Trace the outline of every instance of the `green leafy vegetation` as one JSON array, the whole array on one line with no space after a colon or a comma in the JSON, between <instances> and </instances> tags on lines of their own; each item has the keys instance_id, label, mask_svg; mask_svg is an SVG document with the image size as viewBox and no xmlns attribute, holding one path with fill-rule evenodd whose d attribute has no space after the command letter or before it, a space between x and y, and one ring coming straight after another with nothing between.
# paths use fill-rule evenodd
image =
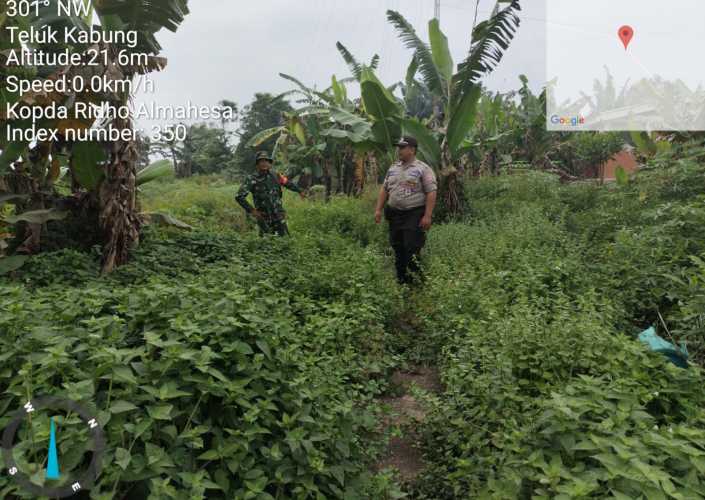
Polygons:
<instances>
[{"instance_id":1,"label":"green leafy vegetation","mask_svg":"<svg viewBox=\"0 0 705 500\"><path fill-rule=\"evenodd\" d=\"M106 432L107 446L100 476L89 497L97 499L390 499L705 498L705 235L705 151L701 136L685 134L546 133L545 91L534 96L524 75L518 91L495 96L479 82L499 64L519 27L520 0L499 0L491 16L473 27L468 56L456 66L438 19L427 24L428 43L399 11L386 14L412 56L404 81L387 87L375 73L381 58L362 64L341 42L336 45L351 73L320 92L283 73L296 89L283 94L257 93L248 107L222 100L236 118L171 128L165 139L95 143L0 143L0 427L29 399L43 395L62 396L88 405ZM419 138L419 156L438 172L442 196L434 227L424 254L425 279L419 288L400 288L394 282L385 226L373 223L375 192L402 133ZM426 463L424 472L410 484L402 484L394 470L373 472L388 441L407 424L387 425L380 399L400 389L391 380L396 369L427 364L439 370L443 388L438 392L412 391L425 405L418 429ZM308 190L307 200L285 193L291 238L255 237L254 224L235 203L236 180L253 169L255 149L271 150L277 168ZM184 0L163 0L156 11L145 2L92 2L105 31L124 25L139 30L140 46L155 56L161 51L154 35L162 26L175 30L188 12ZM652 325L667 340L688 345L691 366L682 370L636 341L638 333ZM618 167L614 184L566 182L595 177L604 163L631 144L643 167L636 176ZM5 474L0 477L0 498L32 498ZM46 440L46 418L22 429ZM68 465L80 465L79 451L62 449ZM595 86L596 94L611 94L612 80ZM163 69L164 60L151 56L148 70ZM114 119L111 128L130 129L129 119ZM96 100L96 95L75 94L67 102ZM136 77L140 68L120 67L123 77ZM124 104L127 94L97 100ZM149 151L166 158L149 165ZM33 23L48 23L44 10Z\"/></svg>"},{"instance_id":2,"label":"green leafy vegetation","mask_svg":"<svg viewBox=\"0 0 705 500\"><path fill-rule=\"evenodd\" d=\"M420 498L700 498L705 496L705 410L705 384L697 364L684 371L635 341L636 335L648 325L655 325L664 337L686 342L693 362L703 363L702 296L704 240L693 230L705 214L699 194L702 184L703 163L671 157L656 161L627 186L559 185L554 177L536 173L480 180L467 186L474 210L473 223L448 224L436 229L430 240L428 286L417 296L417 308L424 311L425 345L415 348L438 360L446 392L432 401L435 411L425 427L426 450L430 469L415 491Z\"/></svg>"},{"instance_id":3,"label":"green leafy vegetation","mask_svg":"<svg viewBox=\"0 0 705 500\"><path fill-rule=\"evenodd\" d=\"M377 252L363 250L353 239L327 233L323 236L303 235L295 240L262 240L232 232L219 234L197 231L188 233L149 232L133 262L107 278L96 277L97 256L66 251L33 258L14 280L3 283L0 329L3 333L3 408L20 407L27 394L60 394L93 405L108 436L109 448L94 498L181 498L179 491L200 499L206 490L220 498L261 498L366 497L365 464L369 462L375 421L368 407L370 398L383 389L385 372L395 361L385 350L385 323L399 306L399 297ZM20 494L6 478L0 485L2 492Z\"/></svg>"},{"instance_id":4,"label":"green leafy vegetation","mask_svg":"<svg viewBox=\"0 0 705 500\"><path fill-rule=\"evenodd\" d=\"M705 389L700 368L705 350L702 325L705 242L695 229L703 224L701 148L685 148L654 160L625 185L560 184L554 175L534 172L481 179L465 184L472 217L433 228L426 254L427 284L404 300L392 277L384 229L372 221L373 193L360 199L334 197L331 202L287 200L293 238L255 238L243 219L235 231L228 216L235 187L216 177L193 177L143 186L143 205L185 218L198 229L189 232L150 228L131 263L106 277L99 277L100 248L88 253L66 250L31 257L2 282L3 408L16 408L30 393L62 395L92 404L108 434L108 451L95 498L179 498L183 491L197 498L396 498L402 494L388 470L373 475L369 469L382 447L375 398L389 390L389 372L406 363L437 363L445 390L426 399L432 410L420 430L428 469L408 491L412 498L523 498L540 497L697 498L704 494ZM635 341L637 333L653 324L664 337L687 342L692 364L684 371ZM397 320L411 313L420 336L397 330ZM213 210L187 211L210 199ZM0 490L22 495L6 480Z\"/></svg>"}]
</instances>

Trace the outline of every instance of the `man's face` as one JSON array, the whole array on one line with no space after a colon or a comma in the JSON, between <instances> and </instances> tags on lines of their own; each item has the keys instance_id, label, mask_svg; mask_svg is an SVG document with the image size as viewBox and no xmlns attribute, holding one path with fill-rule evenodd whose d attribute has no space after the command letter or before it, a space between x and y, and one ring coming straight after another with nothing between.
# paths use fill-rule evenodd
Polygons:
<instances>
[{"instance_id":1,"label":"man's face","mask_svg":"<svg viewBox=\"0 0 705 500\"><path fill-rule=\"evenodd\" d=\"M414 159L416 152L414 147L408 146L400 146L398 149L399 159L404 162L408 162Z\"/></svg>"},{"instance_id":2,"label":"man's face","mask_svg":"<svg viewBox=\"0 0 705 500\"><path fill-rule=\"evenodd\" d=\"M271 167L271 164L266 160L261 160L257 162L256 167L259 173L265 173L269 171Z\"/></svg>"}]
</instances>

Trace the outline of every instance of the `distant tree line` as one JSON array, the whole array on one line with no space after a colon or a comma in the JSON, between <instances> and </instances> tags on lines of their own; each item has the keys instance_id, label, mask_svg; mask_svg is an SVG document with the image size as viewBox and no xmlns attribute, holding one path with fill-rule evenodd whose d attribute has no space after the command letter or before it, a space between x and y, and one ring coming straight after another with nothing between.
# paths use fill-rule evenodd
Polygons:
<instances>
[{"instance_id":1,"label":"distant tree line","mask_svg":"<svg viewBox=\"0 0 705 500\"><path fill-rule=\"evenodd\" d=\"M234 177L243 175L253 170L256 151L247 145L251 138L262 130L280 125L283 121L284 113L293 111L291 105L281 96L276 96L266 93L257 93L252 103L240 109L235 102L223 100L218 105L232 108L234 117L232 121L224 120L218 123L199 123L191 125L173 125L172 129L181 126L186 126L185 136L182 140L171 138L172 134L163 134L169 138L159 141L151 141L145 136L140 136L137 146L140 158L138 169L146 168L150 162L150 157L160 157L172 160L177 177L183 178L191 176L222 173ZM272 139L266 143L261 145L260 149L273 149L276 138Z\"/></svg>"}]
</instances>

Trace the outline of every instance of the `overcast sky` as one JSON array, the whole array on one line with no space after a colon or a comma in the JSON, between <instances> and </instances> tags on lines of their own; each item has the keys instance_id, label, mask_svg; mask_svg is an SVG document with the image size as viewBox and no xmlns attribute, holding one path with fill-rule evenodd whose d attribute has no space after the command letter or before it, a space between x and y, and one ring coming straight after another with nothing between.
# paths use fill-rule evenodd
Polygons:
<instances>
[{"instance_id":1,"label":"overcast sky","mask_svg":"<svg viewBox=\"0 0 705 500\"><path fill-rule=\"evenodd\" d=\"M137 96L137 102L155 101L161 105L183 105L190 101L198 105L212 105L225 98L245 106L257 92L279 93L291 89L293 84L277 76L280 72L294 75L308 85L327 88L334 73L339 78L349 76L349 70L334 46L340 40L360 61L367 62L377 53L381 58L378 75L385 84L390 85L403 79L412 54L400 41L385 14L388 9L399 11L414 25L421 36L427 41L427 22L433 15L433 0L201 0L188 3L191 11L177 33L163 31L157 34L169 63L164 73L153 75L156 91L152 94ZM522 26L500 67L485 82L490 89L506 91L519 88L519 74L526 74L534 88L542 87L545 77L545 0L523 0ZM468 51L476 0L442 0L441 26L448 37L456 65ZM479 18L486 18L495 4L495 0L480 0Z\"/></svg>"}]
</instances>

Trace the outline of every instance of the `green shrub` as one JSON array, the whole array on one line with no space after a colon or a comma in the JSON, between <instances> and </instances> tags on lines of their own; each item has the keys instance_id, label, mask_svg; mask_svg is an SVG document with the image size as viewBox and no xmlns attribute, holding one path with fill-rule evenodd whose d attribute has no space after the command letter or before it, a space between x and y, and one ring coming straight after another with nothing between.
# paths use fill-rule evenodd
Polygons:
<instances>
[{"instance_id":1,"label":"green shrub","mask_svg":"<svg viewBox=\"0 0 705 500\"><path fill-rule=\"evenodd\" d=\"M537 172L470 181L465 190L473 211L470 221L434 226L424 253L426 285L402 298L392 276L384 226L373 223L374 191L359 200L335 196L330 203L285 194L292 238L259 238L232 199L235 187L218 178L196 178L148 188L145 206L170 212L202 227L192 232L149 229L131 263L108 277L97 277L97 255L67 251L31 258L26 267L0 283L0 321L5 409L19 405L28 392L58 394L92 403L108 433L109 450L95 498L109 498L113 490L125 498L202 498L377 498L401 496L388 474L371 475L366 468L379 448L372 399L385 390L387 374L402 360L437 361L445 390L427 399L432 409L420 430L429 467L411 493L416 498L705 498L705 388L701 368L678 369L634 340L638 331L663 319L676 339L686 341L695 362L702 362L705 343L703 332L705 253L702 150L684 159L661 157L625 186L562 185L552 176ZM409 319L421 335L396 334L396 319ZM13 484L0 478L0 491L14 495Z\"/></svg>"},{"instance_id":2,"label":"green shrub","mask_svg":"<svg viewBox=\"0 0 705 500\"><path fill-rule=\"evenodd\" d=\"M579 177L597 173L597 169L622 149L624 145L624 138L622 134L613 132L583 133L571 134L570 139L562 144L550 153L551 159L569 173Z\"/></svg>"},{"instance_id":3,"label":"green shrub","mask_svg":"<svg viewBox=\"0 0 705 500\"><path fill-rule=\"evenodd\" d=\"M527 206L538 206L550 212L554 210L559 206L557 200L559 195L558 180L555 176L543 173L531 172L528 173L482 178L468 182L466 186L466 198L469 202L471 215L477 220L487 220L520 210Z\"/></svg>"},{"instance_id":4,"label":"green shrub","mask_svg":"<svg viewBox=\"0 0 705 500\"><path fill-rule=\"evenodd\" d=\"M376 251L362 249L355 237L302 232L291 238L266 238L224 230L183 232L150 229L130 264L107 277L98 277L96 257L67 251L32 258L27 270L0 285L0 329L3 345L2 408L19 407L28 395L57 395L79 400L95 411L106 433L108 445L100 480L91 493L95 498L203 498L366 498L370 488L381 490L366 468L375 453L376 422L369 404L385 387L386 375L397 361L386 352L387 323L401 305L388 265ZM6 476L0 483L2 494L23 495ZM0 428L7 423L8 416L0 418Z\"/></svg>"},{"instance_id":5,"label":"green shrub","mask_svg":"<svg viewBox=\"0 0 705 500\"><path fill-rule=\"evenodd\" d=\"M334 197L332 202L328 203L317 201L302 201L292 200L288 205L292 207L289 211L290 228L295 232L300 232L326 234L336 234L351 238L363 246L375 245L380 246L386 245L386 234L384 224L376 225L374 219L374 208L377 194L373 191L368 191L361 200L342 196Z\"/></svg>"},{"instance_id":6,"label":"green shrub","mask_svg":"<svg viewBox=\"0 0 705 500\"><path fill-rule=\"evenodd\" d=\"M449 224L432 231L425 258L429 279L413 306L422 316L427 352L436 354L446 392L429 400L435 407L423 428L428 470L414 492L417 498L662 498L698 498L705 495L705 386L700 368L678 369L634 340L636 333L663 314L679 338L690 341L691 350L701 344L701 264L690 256L702 253L705 240L696 230L705 214L697 198L672 199L673 189L652 172L625 187L560 186L544 176L532 174L474 181L467 187L476 214L472 224ZM689 167L692 175L702 170Z\"/></svg>"},{"instance_id":7,"label":"green shrub","mask_svg":"<svg viewBox=\"0 0 705 500\"><path fill-rule=\"evenodd\" d=\"M673 323L672 327L674 335L690 346L690 354L695 362L705 365L705 253L698 256L690 256L696 267L685 269L674 275L669 276L672 283L668 293L675 298L676 306L672 318Z\"/></svg>"}]
</instances>

